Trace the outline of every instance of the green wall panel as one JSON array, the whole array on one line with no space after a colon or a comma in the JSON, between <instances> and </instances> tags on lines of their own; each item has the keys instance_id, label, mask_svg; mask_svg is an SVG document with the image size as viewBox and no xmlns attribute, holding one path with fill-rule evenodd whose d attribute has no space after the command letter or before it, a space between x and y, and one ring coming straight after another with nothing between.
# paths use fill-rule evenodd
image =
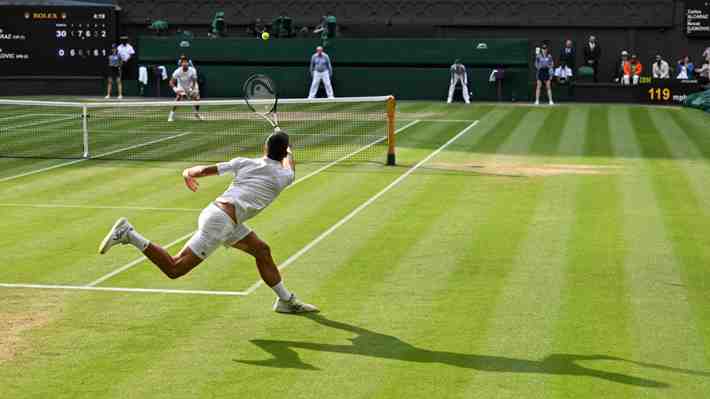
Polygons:
<instances>
[{"instance_id":1,"label":"green wall panel","mask_svg":"<svg viewBox=\"0 0 710 399\"><path fill-rule=\"evenodd\" d=\"M529 52L527 40L509 39L484 40L386 39L340 39L332 42L328 49L334 65L333 83L337 97L393 94L399 99L446 99L450 71L447 66L456 58L460 58L469 68L469 77L474 100L494 100L496 96L495 86L487 81L493 65L506 65L506 78L503 91L505 99L527 100L528 56ZM299 98L307 95L310 78L307 67L309 58L318 41L293 39L263 41L256 39L194 39L189 47L180 47L174 38L162 38L142 37L139 41L139 64L164 65L173 71L176 58L183 53L193 59L205 84L204 91L208 97L241 97L241 84L253 73L263 73L272 77L277 83L281 97ZM153 95L154 90L149 88L146 95ZM163 90L163 96L170 92Z\"/></svg>"},{"instance_id":2,"label":"green wall panel","mask_svg":"<svg viewBox=\"0 0 710 399\"><path fill-rule=\"evenodd\" d=\"M527 39L338 39L332 41L327 50L333 61L342 65L405 65L409 66L450 65L456 57L471 66L487 66L494 65L525 66L529 65L529 45ZM186 54L196 61L252 64L293 63L307 65L312 54L319 41L308 39L274 39L266 41L254 38L242 39L193 39L188 47L180 47L178 41L171 37L140 37L139 42L140 58L141 62L163 62L167 60L174 60L182 53Z\"/></svg>"}]
</instances>

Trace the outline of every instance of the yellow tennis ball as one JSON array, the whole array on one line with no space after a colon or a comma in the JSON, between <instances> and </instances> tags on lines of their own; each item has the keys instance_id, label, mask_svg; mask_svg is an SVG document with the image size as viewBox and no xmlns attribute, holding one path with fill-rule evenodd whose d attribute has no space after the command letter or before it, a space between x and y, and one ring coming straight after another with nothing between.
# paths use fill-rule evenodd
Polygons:
<instances>
[{"instance_id":1,"label":"yellow tennis ball","mask_svg":"<svg viewBox=\"0 0 710 399\"><path fill-rule=\"evenodd\" d=\"M266 41L267 40L270 38L270 34L268 32L264 31L261 36L262 39Z\"/></svg>"}]
</instances>

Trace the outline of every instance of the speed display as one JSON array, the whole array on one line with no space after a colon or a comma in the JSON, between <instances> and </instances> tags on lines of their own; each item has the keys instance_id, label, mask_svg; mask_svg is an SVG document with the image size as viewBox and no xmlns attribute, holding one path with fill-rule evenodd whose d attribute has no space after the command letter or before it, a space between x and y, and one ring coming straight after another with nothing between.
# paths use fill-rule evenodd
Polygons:
<instances>
[{"instance_id":1,"label":"speed display","mask_svg":"<svg viewBox=\"0 0 710 399\"><path fill-rule=\"evenodd\" d=\"M115 16L113 7L89 6L0 6L0 74L7 76L38 75L47 76L100 76L106 71L107 59L112 45L116 40Z\"/></svg>"}]
</instances>

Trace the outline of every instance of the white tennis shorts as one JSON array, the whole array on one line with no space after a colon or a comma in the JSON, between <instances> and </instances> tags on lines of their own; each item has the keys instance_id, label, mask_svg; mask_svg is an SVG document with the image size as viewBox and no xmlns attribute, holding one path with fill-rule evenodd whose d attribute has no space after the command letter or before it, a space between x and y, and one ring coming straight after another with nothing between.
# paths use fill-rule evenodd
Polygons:
<instances>
[{"instance_id":1,"label":"white tennis shorts","mask_svg":"<svg viewBox=\"0 0 710 399\"><path fill-rule=\"evenodd\" d=\"M242 223L237 224L222 210L213 203L203 210L200 215L198 221L198 231L192 236L187 245L198 257L205 259L209 256L221 245L230 247L247 236L252 231L249 227Z\"/></svg>"}]
</instances>

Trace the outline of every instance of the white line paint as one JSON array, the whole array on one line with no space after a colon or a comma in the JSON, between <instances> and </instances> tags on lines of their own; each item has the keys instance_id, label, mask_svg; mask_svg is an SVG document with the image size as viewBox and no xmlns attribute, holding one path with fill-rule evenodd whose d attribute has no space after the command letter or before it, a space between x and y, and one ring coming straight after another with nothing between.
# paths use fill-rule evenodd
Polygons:
<instances>
[{"instance_id":1,"label":"white line paint","mask_svg":"<svg viewBox=\"0 0 710 399\"><path fill-rule=\"evenodd\" d=\"M320 168L304 176L296 181L291 185L286 188L290 188L308 179L333 166L336 164L341 162L385 140L388 137L383 137L372 143L340 158L327 164ZM395 135L406 129L417 124L421 120L415 120L411 122L400 128L395 131Z\"/></svg>"},{"instance_id":2,"label":"white line paint","mask_svg":"<svg viewBox=\"0 0 710 399\"><path fill-rule=\"evenodd\" d=\"M93 287L143 262L147 258L143 257L140 257L117 269L97 279L86 285L86 286ZM287 187L288 190L299 183L312 177L321 172L350 157L355 155L366 148L365 147L347 155L320 168L315 171L308 174L301 178L296 180L294 183ZM192 232L164 246L165 250L190 237L195 232ZM418 123L420 121L414 121L397 130L395 133L398 133ZM369 144L374 145L375 143Z\"/></svg>"},{"instance_id":3,"label":"white line paint","mask_svg":"<svg viewBox=\"0 0 710 399\"><path fill-rule=\"evenodd\" d=\"M223 291L201 290L162 289L136 288L110 287L77 286L71 285L55 285L33 284L14 284L0 283L0 287L5 288L43 289L73 290L90 291L127 292L125 293L153 293L172 294L195 295L228 296L245 296L249 294L239 291Z\"/></svg>"},{"instance_id":4,"label":"white line paint","mask_svg":"<svg viewBox=\"0 0 710 399\"><path fill-rule=\"evenodd\" d=\"M17 129L36 126L45 124L49 124L61 122L69 120L74 119L80 120L81 116L79 113L75 115L67 116L63 116L62 118L47 120L40 121L29 123L23 125L11 126L0 129L0 131L4 130Z\"/></svg>"},{"instance_id":5,"label":"white line paint","mask_svg":"<svg viewBox=\"0 0 710 399\"><path fill-rule=\"evenodd\" d=\"M4 182L40 173L67 166L79 163L88 160L86 159L79 159L57 164L47 167L34 170L11 176L0 179L0 182Z\"/></svg>"},{"instance_id":6,"label":"white line paint","mask_svg":"<svg viewBox=\"0 0 710 399\"><path fill-rule=\"evenodd\" d=\"M479 123L478 119L472 123L458 133L453 137L422 160L410 168L382 190L371 197L344 217L318 236L313 240L278 266L278 270L283 270L293 263L327 237L389 191L400 183L415 171L446 148L452 143L465 134ZM251 294L264 283L260 279L243 292Z\"/></svg>"},{"instance_id":7,"label":"white line paint","mask_svg":"<svg viewBox=\"0 0 710 399\"><path fill-rule=\"evenodd\" d=\"M24 118L36 116L32 114L22 114L18 115L8 116L0 118L0 120L4 121L8 120Z\"/></svg>"},{"instance_id":8,"label":"white line paint","mask_svg":"<svg viewBox=\"0 0 710 399\"><path fill-rule=\"evenodd\" d=\"M141 263L147 259L144 255L108 273L93 281L85 285L88 287L92 287L97 285L127 270ZM187 234L182 236L168 244L162 247L166 249L173 247L172 246L176 245L192 236L195 232L191 232Z\"/></svg>"},{"instance_id":9,"label":"white line paint","mask_svg":"<svg viewBox=\"0 0 710 399\"><path fill-rule=\"evenodd\" d=\"M17 119L26 118L47 117L57 117L63 114L54 113L24 113L22 114L4 117L0 118L0 120L6 120ZM69 114L64 114L66 116Z\"/></svg>"},{"instance_id":10,"label":"white line paint","mask_svg":"<svg viewBox=\"0 0 710 399\"><path fill-rule=\"evenodd\" d=\"M71 165L86 161L92 159L97 159L108 156L125 151L127 151L145 146L154 144L191 134L191 132L185 132L179 134L166 137L135 145L104 153L87 158L78 159L62 163L39 169L7 177L0 179L0 183L36 174Z\"/></svg>"},{"instance_id":11,"label":"white line paint","mask_svg":"<svg viewBox=\"0 0 710 399\"><path fill-rule=\"evenodd\" d=\"M61 209L65 208L78 209L95 209L118 210L156 211L181 212L199 212L203 209L193 208L149 207L125 206L112 206L90 205L53 204L35 204L5 203L0 203L0 207L38 208L57 208Z\"/></svg>"},{"instance_id":12,"label":"white line paint","mask_svg":"<svg viewBox=\"0 0 710 399\"><path fill-rule=\"evenodd\" d=\"M67 208L90 209L115 209L138 210L173 211L184 211L188 212L201 211L201 209L181 208L162 208L140 207L103 206L62 205L60 204L4 204L0 203L0 207L30 207L41 208ZM329 163L297 180L291 185L286 188L290 188L310 178L335 165L362 152L386 139L386 136L372 143L340 158ZM415 125L422 120L414 120L396 130L395 135L406 129ZM0 179L0 182L14 178L20 177L23 175L18 175L10 178ZM85 159L71 161L71 163L83 162ZM38 169L35 173L39 173ZM101 156L106 156L106 153ZM143 145L149 145L147 143ZM56 167L60 167L58 164ZM67 166L63 164L62 166Z\"/></svg>"},{"instance_id":13,"label":"white line paint","mask_svg":"<svg viewBox=\"0 0 710 399\"><path fill-rule=\"evenodd\" d=\"M419 118L418 121L425 122L433 122L454 123L472 123L477 121L478 120L468 119L431 119ZM410 118L402 117L397 118L400 120L413 120Z\"/></svg>"}]
</instances>

